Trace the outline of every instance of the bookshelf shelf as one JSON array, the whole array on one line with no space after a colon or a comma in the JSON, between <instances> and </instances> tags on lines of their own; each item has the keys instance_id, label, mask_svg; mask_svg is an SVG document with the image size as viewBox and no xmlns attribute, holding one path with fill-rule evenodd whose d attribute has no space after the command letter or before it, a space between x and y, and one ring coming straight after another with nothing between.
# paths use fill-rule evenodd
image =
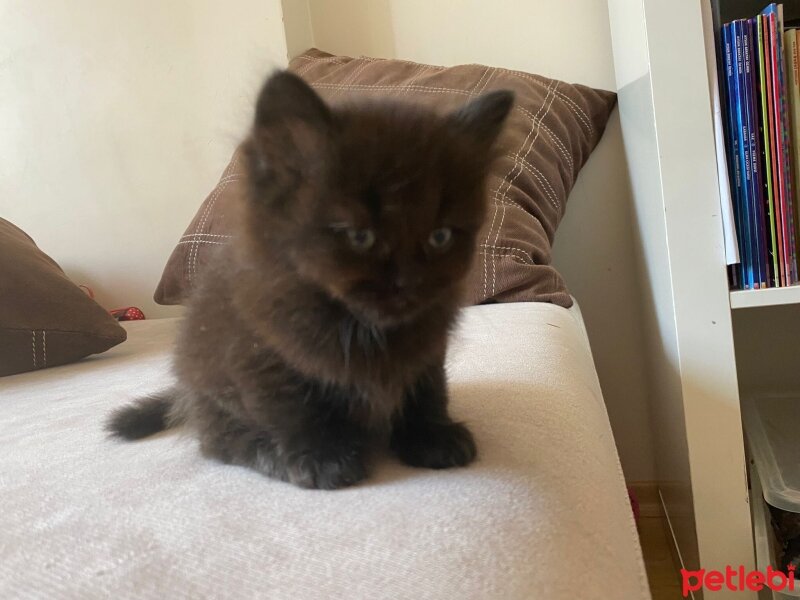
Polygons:
<instances>
[{"instance_id":1,"label":"bookshelf shelf","mask_svg":"<svg viewBox=\"0 0 800 600\"><path fill-rule=\"evenodd\" d=\"M732 309L748 308L781 305L792 304L800 304L800 284L795 286L757 290L730 291L730 305Z\"/></svg>"}]
</instances>

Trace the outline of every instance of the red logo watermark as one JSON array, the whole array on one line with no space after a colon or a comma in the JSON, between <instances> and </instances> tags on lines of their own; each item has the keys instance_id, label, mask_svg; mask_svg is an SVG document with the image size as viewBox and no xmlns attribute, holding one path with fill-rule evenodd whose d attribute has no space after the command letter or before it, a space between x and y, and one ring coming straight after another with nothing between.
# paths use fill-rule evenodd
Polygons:
<instances>
[{"instance_id":1,"label":"red logo watermark","mask_svg":"<svg viewBox=\"0 0 800 600\"><path fill-rule=\"evenodd\" d=\"M735 591L760 591L765 588L777 591L782 591L786 589L794 590L795 582L795 566L788 566L788 575L782 571L774 570L771 566L767 567L766 572L757 571L745 572L744 566L739 566L737 570L731 566L726 566L725 572L713 570L702 569L694 571L681 569L682 585L682 597L687 597L691 591L706 589L713 591L719 591L724 588Z\"/></svg>"}]
</instances>

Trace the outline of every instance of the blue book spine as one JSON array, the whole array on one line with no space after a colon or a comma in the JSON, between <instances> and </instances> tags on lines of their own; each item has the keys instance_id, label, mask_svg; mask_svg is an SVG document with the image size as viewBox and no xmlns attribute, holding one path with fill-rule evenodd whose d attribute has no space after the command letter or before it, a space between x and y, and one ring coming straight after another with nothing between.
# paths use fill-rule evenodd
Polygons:
<instances>
[{"instance_id":1,"label":"blue book spine","mask_svg":"<svg viewBox=\"0 0 800 600\"><path fill-rule=\"evenodd\" d=\"M740 254L740 262L735 267L737 271L736 282L739 288L745 287L746 281L744 240L742 194L742 181L739 156L738 129L736 118L735 89L736 66L735 61L735 45L732 32L732 24L723 25L721 39L722 46L721 53L724 65L724 103L726 115L726 136L728 171L733 199L734 213L734 218Z\"/></svg>"},{"instance_id":2,"label":"blue book spine","mask_svg":"<svg viewBox=\"0 0 800 600\"><path fill-rule=\"evenodd\" d=\"M742 222L745 275L744 284L745 289L753 289L757 278L757 274L754 268L754 242L752 231L751 202L750 198L751 180L751 172L749 162L749 145L748 124L746 114L746 99L744 95L744 87L743 34L742 21L734 21L731 25L735 67L734 88L734 97L736 124L735 135L737 140L739 167L741 177L742 207Z\"/></svg>"},{"instance_id":3,"label":"blue book spine","mask_svg":"<svg viewBox=\"0 0 800 600\"><path fill-rule=\"evenodd\" d=\"M766 226L765 197L762 176L762 159L760 137L761 139L759 112L760 105L759 86L756 80L756 74L758 59L754 18L743 22L744 32L744 58L746 89L750 163L751 169L751 197L753 202L754 232L756 238L757 254L756 258L759 288L766 288L770 279L769 268L768 243Z\"/></svg>"}]
</instances>

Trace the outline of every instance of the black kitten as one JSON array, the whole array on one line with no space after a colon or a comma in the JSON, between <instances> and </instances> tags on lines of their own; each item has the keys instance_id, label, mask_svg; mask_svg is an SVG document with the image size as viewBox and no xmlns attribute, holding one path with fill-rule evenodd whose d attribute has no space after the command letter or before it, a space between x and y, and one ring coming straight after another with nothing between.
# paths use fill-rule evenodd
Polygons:
<instances>
[{"instance_id":1,"label":"black kitten","mask_svg":"<svg viewBox=\"0 0 800 600\"><path fill-rule=\"evenodd\" d=\"M245 145L251 193L242 202L234 241L217 254L190 301L175 355L176 388L114 412L108 429L125 439L137 439L184 421L197 435L205 455L305 487L330 489L353 484L366 477L365 456L370 438L388 432L392 449L409 465L437 468L465 465L476 457L476 446L468 429L448 416L444 361L448 331L458 311L462 283L474 255L476 234L485 216L485 180L492 157L492 146L514 101L510 92L495 92L479 97L452 114L442 116L416 106L385 102L329 107L298 77L282 71L269 78L258 99L253 130Z\"/></svg>"}]
</instances>

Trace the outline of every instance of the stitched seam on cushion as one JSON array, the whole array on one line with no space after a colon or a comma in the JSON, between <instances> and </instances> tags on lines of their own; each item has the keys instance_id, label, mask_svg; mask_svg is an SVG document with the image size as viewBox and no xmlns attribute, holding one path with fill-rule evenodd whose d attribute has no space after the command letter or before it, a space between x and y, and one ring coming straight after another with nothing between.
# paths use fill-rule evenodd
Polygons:
<instances>
[{"instance_id":1,"label":"stitched seam on cushion","mask_svg":"<svg viewBox=\"0 0 800 600\"><path fill-rule=\"evenodd\" d=\"M536 118L532 118L531 128L517 154L523 150L527 144L527 150L523 156L526 158L531 151L540 131L536 126ZM503 191L501 200L507 200L507 192L511 187L516 179L521 173L523 169L520 167L514 176L508 179L517 168L518 161L516 160L504 179L504 184L507 184ZM494 295L496 288L496 261L492 260L492 295ZM552 89L548 87L548 91L545 97L545 101L537 111L536 117L547 106L547 101L551 94ZM499 237L500 229L504 220L505 212L505 205L502 209L501 221L496 234L494 244L496 244ZM504 188L502 184L495 193L494 200L498 200L499 191ZM488 243L491 236L494 222L494 218L489 234L484 243ZM528 146L528 140L535 129L536 131L533 141ZM546 110L545 115L549 112L552 102Z\"/></svg>"},{"instance_id":2,"label":"stitched seam on cushion","mask_svg":"<svg viewBox=\"0 0 800 600\"><path fill-rule=\"evenodd\" d=\"M527 262L533 263L528 255L523 251L512 248L488 246L484 246L485 249L480 252L494 256L515 256ZM507 250L503 252L494 252L491 250Z\"/></svg>"},{"instance_id":3,"label":"stitched seam on cushion","mask_svg":"<svg viewBox=\"0 0 800 600\"><path fill-rule=\"evenodd\" d=\"M425 86L420 84L403 85L375 84L350 84L338 83L312 82L310 84L312 88L320 88L336 90L348 90L367 92L371 90L382 91L401 91L405 92L411 90L422 92L437 93L442 94L451 93L469 97L473 96L477 93L451 88ZM524 116L530 116L530 112L516 105L512 108L512 112L518 112ZM553 80L556 85L561 82Z\"/></svg>"},{"instance_id":4,"label":"stitched seam on cushion","mask_svg":"<svg viewBox=\"0 0 800 600\"><path fill-rule=\"evenodd\" d=\"M571 170L574 170L574 162L572 157L565 147L563 143L548 126L542 124L541 126L542 128L554 144L563 157L565 158L569 165Z\"/></svg>"},{"instance_id":5,"label":"stitched seam on cushion","mask_svg":"<svg viewBox=\"0 0 800 600\"><path fill-rule=\"evenodd\" d=\"M542 184L543 188L546 187L550 189L543 189L543 191L552 205L561 213L561 203L558 198L558 194L544 175L544 174L522 157L519 157L522 166L526 170ZM514 158L514 155L506 155L510 158Z\"/></svg>"},{"instance_id":6,"label":"stitched seam on cushion","mask_svg":"<svg viewBox=\"0 0 800 600\"><path fill-rule=\"evenodd\" d=\"M412 76L405 87L404 92L406 93L415 85L417 85L413 83L420 77L428 72L429 65L422 65Z\"/></svg>"},{"instance_id":7,"label":"stitched seam on cushion","mask_svg":"<svg viewBox=\"0 0 800 600\"><path fill-rule=\"evenodd\" d=\"M479 253L483 268L484 278L484 297L486 297L487 279L488 264L487 261L487 255L483 253ZM483 72L473 88L470 92L470 96L477 94L478 88L487 76L491 70L490 67L485 67Z\"/></svg>"},{"instance_id":8,"label":"stitched seam on cushion","mask_svg":"<svg viewBox=\"0 0 800 600\"><path fill-rule=\"evenodd\" d=\"M505 185L509 177L516 168L516 159L506 175L501 179L499 184L493 194L493 200L494 210L491 224L486 237L483 242L483 245L488 244L492 235L498 211L498 204L496 200L506 200L505 191L502 199L499 198L499 194ZM488 261L484 260L484 298L488 298ZM529 138L533 132L535 125L535 118L531 123L531 128L524 139L521 145L515 154L519 154L525 147ZM492 259L492 268L494 273L495 265Z\"/></svg>"},{"instance_id":9,"label":"stitched seam on cushion","mask_svg":"<svg viewBox=\"0 0 800 600\"><path fill-rule=\"evenodd\" d=\"M590 122L589 115L584 111L580 105L567 95L560 91L555 93L570 106L571 112L577 116L590 132L594 133L594 129ZM546 83L532 75L523 72L497 67L485 67L488 69L492 69L492 73L502 72L517 76L531 81L543 87L549 87L553 80ZM317 62L336 62L331 58L309 57L302 56L296 58L302 58L310 63ZM378 62L388 60L361 56L358 60L370 62ZM395 62L417 65L421 63L398 59L391 59ZM429 66L438 71L447 69L448 67L433 65ZM302 73L306 73L307 69L303 68ZM348 64L345 62L340 62L336 64ZM301 74L301 70L297 70L296 73ZM471 66L486 66L473 64Z\"/></svg>"},{"instance_id":10,"label":"stitched seam on cushion","mask_svg":"<svg viewBox=\"0 0 800 600\"><path fill-rule=\"evenodd\" d=\"M93 338L113 340L116 337L106 335L91 333L86 331L74 330L65 330L49 328L45 330L54 333L71 334L88 336ZM15 332L19 331L23 332L30 331L34 332L29 329L16 327L0 326L0 331Z\"/></svg>"},{"instance_id":11,"label":"stitched seam on cushion","mask_svg":"<svg viewBox=\"0 0 800 600\"><path fill-rule=\"evenodd\" d=\"M364 62L355 68L347 78L341 82L344 85L349 85L355 82L358 77L361 73L370 63ZM341 90L334 90L333 94L337 94L346 91L343 89Z\"/></svg>"},{"instance_id":12,"label":"stitched seam on cushion","mask_svg":"<svg viewBox=\"0 0 800 600\"><path fill-rule=\"evenodd\" d=\"M209 204L204 212L200 222L194 233L199 233L205 225L207 219L217 199L231 181L227 180L216 188L212 195ZM187 270L189 282L192 283L196 271L197 257L200 245L199 240L195 240L195 244L191 246L187 258Z\"/></svg>"},{"instance_id":13,"label":"stitched seam on cushion","mask_svg":"<svg viewBox=\"0 0 800 600\"><path fill-rule=\"evenodd\" d=\"M230 162L226 167L218 184L222 181L234 178L238 178L243 175L237 171L239 161L241 153L238 147L234 152Z\"/></svg>"},{"instance_id":14,"label":"stitched seam on cushion","mask_svg":"<svg viewBox=\"0 0 800 600\"><path fill-rule=\"evenodd\" d=\"M526 266L536 266L535 264L526 261L513 254L495 253L488 252L483 250L480 254L484 256L490 256L494 258L507 258L519 264Z\"/></svg>"},{"instance_id":15,"label":"stitched seam on cushion","mask_svg":"<svg viewBox=\"0 0 800 600\"><path fill-rule=\"evenodd\" d=\"M195 233L191 234L185 234L180 238L183 239L197 237L204 237L225 238L229 238L234 237L231 235L221 234L199 233Z\"/></svg>"},{"instance_id":16,"label":"stitched seam on cushion","mask_svg":"<svg viewBox=\"0 0 800 600\"><path fill-rule=\"evenodd\" d=\"M208 216L211 212L216 200L229 183L242 180L243 176L237 171L241 154L238 147L230 162L224 171L223 175L217 185L216 192L209 205L203 215L200 223L196 229L194 235L204 235L200 230L204 227ZM199 239L198 243L190 247L187 259L187 270L189 282L192 283L196 270L196 263L199 250ZM187 236L182 236L182 240Z\"/></svg>"},{"instance_id":17,"label":"stitched seam on cushion","mask_svg":"<svg viewBox=\"0 0 800 600\"><path fill-rule=\"evenodd\" d=\"M496 200L495 204L502 205L512 208L516 208L525 212L528 212L524 207L514 202L510 197L507 201L500 200Z\"/></svg>"},{"instance_id":18,"label":"stitched seam on cushion","mask_svg":"<svg viewBox=\"0 0 800 600\"><path fill-rule=\"evenodd\" d=\"M559 151L569 163L571 168L575 168L572 157L564 144L561 140L548 126L541 122L540 126L548 135L555 144ZM533 119L533 115L530 111L523 107L519 107L519 110Z\"/></svg>"},{"instance_id":19,"label":"stitched seam on cushion","mask_svg":"<svg viewBox=\"0 0 800 600\"><path fill-rule=\"evenodd\" d=\"M496 73L495 69L487 68L489 70L488 75L483 84L478 92L483 93L491 80L493 79Z\"/></svg>"},{"instance_id":20,"label":"stitched seam on cushion","mask_svg":"<svg viewBox=\"0 0 800 600\"><path fill-rule=\"evenodd\" d=\"M593 133L595 129L591 126L589 115L571 98L562 92L558 92L557 95L574 108L572 111L587 127L589 131ZM519 71L497 68L515 75L532 81L544 87L550 83L545 84L544 78L540 79L533 75Z\"/></svg>"},{"instance_id":21,"label":"stitched seam on cushion","mask_svg":"<svg viewBox=\"0 0 800 600\"><path fill-rule=\"evenodd\" d=\"M526 250L522 248L518 247L510 246L498 246L487 244L482 244L481 247L486 248L498 249L507 250L513 250L518 251L524 254L525 256L530 257L530 253Z\"/></svg>"},{"instance_id":22,"label":"stitched seam on cushion","mask_svg":"<svg viewBox=\"0 0 800 600\"><path fill-rule=\"evenodd\" d=\"M45 369L47 366L46 342L46 330L42 330L43 350L43 365Z\"/></svg>"},{"instance_id":23,"label":"stitched seam on cushion","mask_svg":"<svg viewBox=\"0 0 800 600\"><path fill-rule=\"evenodd\" d=\"M380 58L368 57L361 55L358 60L363 60L371 62L382 62L389 61L413 65L421 64L412 61L400 59L384 59ZM433 69L437 71L445 70L449 68L444 66L436 65L428 65Z\"/></svg>"},{"instance_id":24,"label":"stitched seam on cushion","mask_svg":"<svg viewBox=\"0 0 800 600\"><path fill-rule=\"evenodd\" d=\"M225 183L229 183L235 181L239 181L244 179L243 175L239 173L234 173L227 175L223 175L218 182L217 186Z\"/></svg>"},{"instance_id":25,"label":"stitched seam on cushion","mask_svg":"<svg viewBox=\"0 0 800 600\"><path fill-rule=\"evenodd\" d=\"M186 244L192 244L196 245L203 244L224 245L228 245L229 242L223 242L198 239L200 240L183 240L178 242L177 245Z\"/></svg>"},{"instance_id":26,"label":"stitched seam on cushion","mask_svg":"<svg viewBox=\"0 0 800 600\"><path fill-rule=\"evenodd\" d=\"M300 55L294 58L296 58L308 61L319 62L333 62L340 61L335 64L346 64L345 61L341 61L341 57L332 56L324 57L319 57Z\"/></svg>"},{"instance_id":27,"label":"stitched seam on cushion","mask_svg":"<svg viewBox=\"0 0 800 600\"><path fill-rule=\"evenodd\" d=\"M31 329L32 338L32 342L31 346L32 348L33 364L33 368L36 369L37 368L36 355L36 342L35 331Z\"/></svg>"},{"instance_id":28,"label":"stitched seam on cushion","mask_svg":"<svg viewBox=\"0 0 800 600\"><path fill-rule=\"evenodd\" d=\"M491 68L487 67L486 67L481 75L481 76L476 84L474 85L472 90L472 94L477 94L480 86L484 79L488 74Z\"/></svg>"},{"instance_id":29,"label":"stitched seam on cushion","mask_svg":"<svg viewBox=\"0 0 800 600\"><path fill-rule=\"evenodd\" d=\"M466 96L470 96L470 92L462 90L450 88L426 86L418 84L414 84L409 86L404 85L372 84L342 84L319 82L310 84L314 87L319 87L335 89L372 90L405 90L408 88L418 91L428 91L436 93L453 93Z\"/></svg>"},{"instance_id":30,"label":"stitched seam on cushion","mask_svg":"<svg viewBox=\"0 0 800 600\"><path fill-rule=\"evenodd\" d=\"M347 83L354 83L361 74L370 63L365 61L356 68L346 82Z\"/></svg>"},{"instance_id":31,"label":"stitched seam on cushion","mask_svg":"<svg viewBox=\"0 0 800 600\"><path fill-rule=\"evenodd\" d=\"M329 63L339 65L346 65L349 61L345 61L338 57L313 57L299 56L295 58L301 58L308 61L308 64L295 70L295 74L299 76L306 73L317 64Z\"/></svg>"},{"instance_id":32,"label":"stitched seam on cushion","mask_svg":"<svg viewBox=\"0 0 800 600\"><path fill-rule=\"evenodd\" d=\"M327 88L338 89L350 87L352 89L374 89L379 90L404 89L409 86L404 86L384 84L379 85L375 84L341 84L321 82L312 83L312 86L327 87ZM568 96L559 91L554 94L570 105L571 110L587 128L591 132L595 132L589 121L588 116L578 104ZM442 87L435 87L415 85L411 88L420 91L445 92L455 93L463 95L469 95L469 93L458 89ZM545 86L545 83L528 76L512 71L505 71L531 80L540 85ZM552 80L546 85L549 90L554 82L557 86L560 82L556 80Z\"/></svg>"},{"instance_id":33,"label":"stitched seam on cushion","mask_svg":"<svg viewBox=\"0 0 800 600\"><path fill-rule=\"evenodd\" d=\"M474 86L473 85L472 93L474 94L486 76L488 72L488 67L482 72L481 76Z\"/></svg>"},{"instance_id":34,"label":"stitched seam on cushion","mask_svg":"<svg viewBox=\"0 0 800 600\"><path fill-rule=\"evenodd\" d=\"M526 158L532 150L541 132L541 126L545 118L547 117L555 99L555 94L553 94L552 99L544 114L539 121L539 127L537 127L536 133L525 155ZM493 245L496 245L499 239L499 235L502 230L506 209L505 205L503 205L500 224L497 229ZM493 270L492 293L493 297L496 292L496 276L495 261L493 261ZM509 183L506 191L510 190L511 186L522 171L522 164L520 170ZM545 98L545 104L547 104L547 98L549 95L549 88L548 93ZM557 82L553 89L555 92L557 89L558 83Z\"/></svg>"}]
</instances>

